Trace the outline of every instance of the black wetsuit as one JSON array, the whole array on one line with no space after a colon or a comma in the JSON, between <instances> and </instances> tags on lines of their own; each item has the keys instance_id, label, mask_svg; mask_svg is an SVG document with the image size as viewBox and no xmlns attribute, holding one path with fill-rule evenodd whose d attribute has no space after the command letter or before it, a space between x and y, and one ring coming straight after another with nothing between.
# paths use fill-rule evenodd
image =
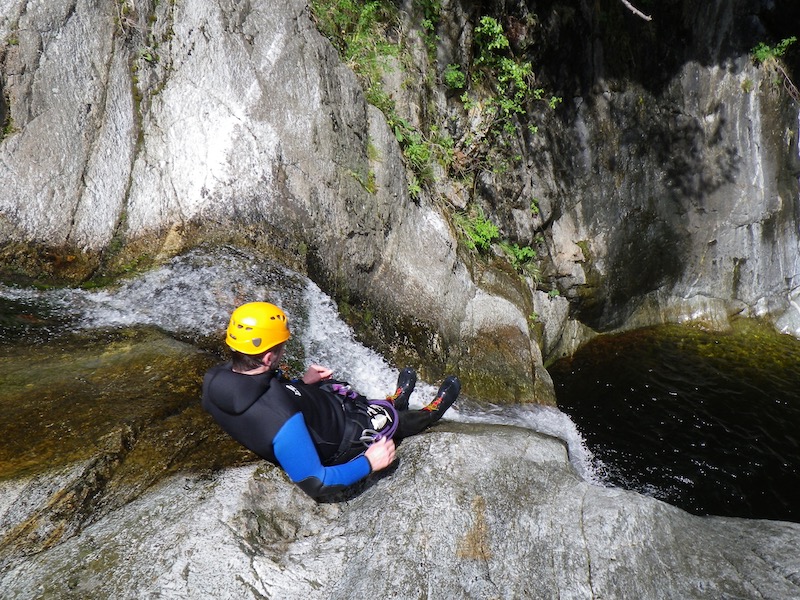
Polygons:
<instances>
[{"instance_id":1,"label":"black wetsuit","mask_svg":"<svg viewBox=\"0 0 800 600\"><path fill-rule=\"evenodd\" d=\"M263 458L282 467L293 481L313 497L327 495L366 477L371 470L368 460L363 456L364 445L358 446L358 436L368 424L366 420L355 425L353 421L359 414L350 414L345 411L341 400L336 395L317 392L318 388L286 380L273 371L257 375L242 375L231 370L231 364L227 363L210 369L204 379L202 405L229 435Z\"/></svg>"},{"instance_id":2,"label":"black wetsuit","mask_svg":"<svg viewBox=\"0 0 800 600\"><path fill-rule=\"evenodd\" d=\"M363 454L366 448L359 440L361 433L371 425L361 408L367 400L360 396L355 402L340 395L324 391L319 387L285 379L276 370L257 375L244 375L232 371L230 362L213 368L206 373L203 384L202 405L231 437L261 457L283 468L292 481L314 498L329 495L366 477L372 471L369 462ZM400 412L399 428L395 436L397 440L420 432L437 419L433 414L424 410Z\"/></svg>"}]
</instances>

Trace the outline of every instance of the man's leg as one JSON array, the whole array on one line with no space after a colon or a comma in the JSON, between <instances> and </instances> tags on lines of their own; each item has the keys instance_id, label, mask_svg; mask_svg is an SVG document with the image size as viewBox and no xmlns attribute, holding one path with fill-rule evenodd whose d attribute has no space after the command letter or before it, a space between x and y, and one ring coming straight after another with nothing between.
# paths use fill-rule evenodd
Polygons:
<instances>
[{"instance_id":1,"label":"man's leg","mask_svg":"<svg viewBox=\"0 0 800 600\"><path fill-rule=\"evenodd\" d=\"M447 409L454 403L460 392L460 382L456 376L450 376L445 379L433 401L421 409L413 411L404 411L399 413L399 423L398 430L394 437L398 441L402 439L419 433L439 420Z\"/></svg>"},{"instance_id":2,"label":"man's leg","mask_svg":"<svg viewBox=\"0 0 800 600\"><path fill-rule=\"evenodd\" d=\"M393 403L397 411L404 411L408 410L409 400L415 386L417 378L416 372L411 368L406 367L402 370L398 377L396 389L395 393L385 398Z\"/></svg>"}]
</instances>

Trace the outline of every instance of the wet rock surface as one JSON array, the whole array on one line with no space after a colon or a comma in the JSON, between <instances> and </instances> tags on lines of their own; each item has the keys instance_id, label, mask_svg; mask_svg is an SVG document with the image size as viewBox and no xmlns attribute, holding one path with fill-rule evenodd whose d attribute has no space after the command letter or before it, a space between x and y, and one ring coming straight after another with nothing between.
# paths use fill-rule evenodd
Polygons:
<instances>
[{"instance_id":1,"label":"wet rock surface","mask_svg":"<svg viewBox=\"0 0 800 600\"><path fill-rule=\"evenodd\" d=\"M0 147L0 254L10 271L79 280L104 269L117 273L159 262L208 240L256 247L306 271L329 293L350 304L352 322L373 333L371 344L385 354L403 355L438 378L448 369L459 368L466 388L476 395L489 387L494 400L554 403L553 387L542 367L542 355L568 353L595 331L687 320L723 329L733 313L766 318L794 336L800 329L796 267L798 253L797 108L749 56L754 43L783 35L780 16L790 10L788 2L671 2L656 6L651 26L630 15L620 4L541 3L538 16L523 4L502 6L509 23L515 23L514 50L529 53L544 86L565 100L556 111L532 110L529 119L542 132L514 141L514 167L500 173L489 164L467 184L440 172L433 187L412 198L400 146L383 113L368 104L357 78L317 30L303 1L231 3L140 3L121 16L118 7L62 0L46 3L7 2L2 15L5 128ZM447 121L455 133L469 130L464 104L441 87L439 67L472 55L473 2L443 1L437 65L428 58L414 8L402 17L407 39L417 39L413 66L401 65L385 82L404 116L424 131ZM452 213L477 204L500 226L501 238L540 250L541 287L568 300L569 312L539 332L536 281L522 281L497 250L489 261L466 252L451 221ZM402 335L414 344L394 343Z\"/></svg>"},{"instance_id":2,"label":"wet rock surface","mask_svg":"<svg viewBox=\"0 0 800 600\"><path fill-rule=\"evenodd\" d=\"M64 335L35 347L0 346L0 378L3 382L0 404L6 417L0 425L0 484L2 499L0 558L16 552L31 554L55 545L79 532L88 524L131 501L167 475L197 466L207 469L252 458L234 444L228 443L199 407L199 383L203 371L217 359L154 330L142 329L115 333L98 331L82 336Z\"/></svg>"},{"instance_id":3,"label":"wet rock surface","mask_svg":"<svg viewBox=\"0 0 800 600\"><path fill-rule=\"evenodd\" d=\"M578 480L567 464L564 447L558 440L510 427L446 424L403 444L395 471L371 481L350 498L337 503L316 504L289 482L279 470L262 462L200 475L189 470L167 477L128 504L110 512L50 549L28 556L6 555L0 587L4 597L129 598L157 595L172 597L213 597L350 598L363 594L405 597L547 597L578 598L611 597L664 598L751 597L785 598L797 596L800 583L796 541L800 526L787 523L695 517L660 502L633 493L591 486Z\"/></svg>"}]
</instances>

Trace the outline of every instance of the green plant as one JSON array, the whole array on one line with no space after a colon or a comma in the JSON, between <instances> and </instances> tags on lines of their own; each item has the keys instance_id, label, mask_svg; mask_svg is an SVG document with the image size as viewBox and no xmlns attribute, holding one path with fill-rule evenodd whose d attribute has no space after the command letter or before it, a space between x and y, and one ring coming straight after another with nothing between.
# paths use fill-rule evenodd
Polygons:
<instances>
[{"instance_id":1,"label":"green plant","mask_svg":"<svg viewBox=\"0 0 800 600\"><path fill-rule=\"evenodd\" d=\"M383 75L389 67L388 57L401 55L400 43L389 43L389 39L405 39L403 35L390 34L392 27L398 27L397 10L393 3L383 0L312 0L311 9L317 26L331 41L338 50L342 58L361 79L367 100L383 112L399 143L408 166L417 179L409 186L415 195L433 181L433 162L437 161L448 169L454 164L455 144L448 136L440 136L433 125L427 134L414 128L398 113L393 99L383 87ZM423 13L422 31L430 50L435 50L435 32L440 18L441 0L415 0ZM449 65L442 76L446 85L459 89L466 87L467 78L457 65Z\"/></svg>"},{"instance_id":2,"label":"green plant","mask_svg":"<svg viewBox=\"0 0 800 600\"><path fill-rule=\"evenodd\" d=\"M368 192L372 194L377 193L377 185L374 172L370 170L366 177L359 173L354 171L350 171L350 175Z\"/></svg>"},{"instance_id":3,"label":"green plant","mask_svg":"<svg viewBox=\"0 0 800 600\"><path fill-rule=\"evenodd\" d=\"M476 107L478 105L477 101L470 96L468 92L464 92L460 97L460 99L463 104L465 109L469 111Z\"/></svg>"},{"instance_id":4,"label":"green plant","mask_svg":"<svg viewBox=\"0 0 800 600\"><path fill-rule=\"evenodd\" d=\"M416 3L421 6L423 13L422 26L424 39L426 47L431 58L435 58L436 49L439 38L436 34L436 29L440 20L441 14L441 4L440 0L416 0Z\"/></svg>"},{"instance_id":5,"label":"green plant","mask_svg":"<svg viewBox=\"0 0 800 600\"><path fill-rule=\"evenodd\" d=\"M409 191L415 198L422 190L422 186L433 180L432 161L435 154L434 144L398 113L393 98L382 88L382 78L389 66L389 57L397 57L401 51L399 43L389 42L388 30L397 20L396 9L391 2L352 0L312 0L311 9L317 26L339 51L340 55L362 81L367 101L382 111L402 150L408 166L415 175L409 183ZM422 3L426 17L425 30L430 33L435 30L440 8L438 0L427 0Z\"/></svg>"},{"instance_id":6,"label":"green plant","mask_svg":"<svg viewBox=\"0 0 800 600\"><path fill-rule=\"evenodd\" d=\"M422 186L430 184L434 178L433 166L436 161L447 169L455 163L455 142L449 134L440 132L439 127L431 124L429 134L425 135L392 110L387 113L387 121L402 149L404 158L416 177L414 192L415 197L420 191Z\"/></svg>"},{"instance_id":7,"label":"green plant","mask_svg":"<svg viewBox=\"0 0 800 600\"><path fill-rule=\"evenodd\" d=\"M760 43L752 49L751 55L755 63L759 65L773 76L774 82L779 86L782 82L784 88L796 101L800 102L800 92L791 79L780 59L786 52L789 46L797 41L797 37L793 36L784 39L775 46L771 46L763 42Z\"/></svg>"},{"instance_id":8,"label":"green plant","mask_svg":"<svg viewBox=\"0 0 800 600\"><path fill-rule=\"evenodd\" d=\"M489 62L495 62L498 60L496 51L509 48L509 42L503 31L502 25L494 18L487 16L483 16L475 28L475 38L480 52L475 62L478 65Z\"/></svg>"},{"instance_id":9,"label":"green plant","mask_svg":"<svg viewBox=\"0 0 800 600\"><path fill-rule=\"evenodd\" d=\"M416 175L412 174L408 182L408 189L409 193L413 198L417 198L422 191L422 188L418 179Z\"/></svg>"},{"instance_id":10,"label":"green plant","mask_svg":"<svg viewBox=\"0 0 800 600\"><path fill-rule=\"evenodd\" d=\"M396 113L394 106L385 114L389 125L402 149L404 158L414 174L414 181L413 188L410 183L410 190L415 198L421 192L422 184L426 184L432 181L433 173L431 161L434 153L431 143L416 129Z\"/></svg>"},{"instance_id":11,"label":"green plant","mask_svg":"<svg viewBox=\"0 0 800 600\"><path fill-rule=\"evenodd\" d=\"M443 76L444 83L449 88L455 90L460 90L466 88L466 76L461 70L460 66L455 64L448 64L444 71Z\"/></svg>"},{"instance_id":12,"label":"green plant","mask_svg":"<svg viewBox=\"0 0 800 600\"><path fill-rule=\"evenodd\" d=\"M13 120L10 114L8 114L4 123L2 127L2 136L0 139L4 139L9 136L16 132L16 128L14 127Z\"/></svg>"},{"instance_id":13,"label":"green plant","mask_svg":"<svg viewBox=\"0 0 800 600\"><path fill-rule=\"evenodd\" d=\"M550 109L554 109L562 102L559 96L546 97L545 88L534 86L535 78L531 63L514 56L509 40L499 22L491 16L482 16L474 28L474 57L467 82L471 84L460 96L465 108L475 114L471 147L464 142L462 146L469 157L472 169L490 168L496 173L501 172L509 167L507 155L512 146L509 142L515 138L520 120L528 114L528 107L535 101L545 102ZM538 129L535 124L528 124L531 133L536 133Z\"/></svg>"},{"instance_id":14,"label":"green plant","mask_svg":"<svg viewBox=\"0 0 800 600\"><path fill-rule=\"evenodd\" d=\"M505 242L501 242L500 246L504 251L515 271L523 275L529 275L538 281L540 276L539 268L535 261L538 256L536 250L529 246L520 246L516 243Z\"/></svg>"},{"instance_id":15,"label":"green plant","mask_svg":"<svg viewBox=\"0 0 800 600\"><path fill-rule=\"evenodd\" d=\"M455 141L447 132L441 133L437 127L432 127L431 132L434 138L431 142L431 147L436 158L443 167L448 168L455 162Z\"/></svg>"},{"instance_id":16,"label":"green plant","mask_svg":"<svg viewBox=\"0 0 800 600\"><path fill-rule=\"evenodd\" d=\"M373 161L377 161L380 159L381 155L380 151L374 144L370 139L367 144L367 156L369 160Z\"/></svg>"},{"instance_id":17,"label":"green plant","mask_svg":"<svg viewBox=\"0 0 800 600\"><path fill-rule=\"evenodd\" d=\"M312 14L318 28L334 44L342 58L348 65L364 82L368 97L379 86L382 74L388 67L387 58L397 56L400 50L398 44L388 41L387 28L396 21L396 9L392 3L375 0L370 2L358 0L312 0L311 5Z\"/></svg>"},{"instance_id":18,"label":"green plant","mask_svg":"<svg viewBox=\"0 0 800 600\"><path fill-rule=\"evenodd\" d=\"M139 57L149 63L154 63L158 62L159 58L153 48L144 48L139 51Z\"/></svg>"},{"instance_id":19,"label":"green plant","mask_svg":"<svg viewBox=\"0 0 800 600\"><path fill-rule=\"evenodd\" d=\"M479 74L483 74L484 78L490 81L495 93L490 102L488 109L495 112L496 117L505 125L516 114L524 114L524 103L531 91L530 84L533 78L532 67L529 62L520 61L507 55L510 45L501 25L496 19L483 15L475 29L475 39L477 55L473 65L478 68L475 74L475 79L480 80Z\"/></svg>"},{"instance_id":20,"label":"green plant","mask_svg":"<svg viewBox=\"0 0 800 600\"><path fill-rule=\"evenodd\" d=\"M503 243L501 245L516 270L521 270L524 265L537 257L537 254L535 250L529 246L520 246L516 243Z\"/></svg>"},{"instance_id":21,"label":"green plant","mask_svg":"<svg viewBox=\"0 0 800 600\"><path fill-rule=\"evenodd\" d=\"M797 37L794 36L784 39L775 46L770 46L762 41L752 49L751 54L755 62L759 64L775 60L783 56L787 50L789 46L797 41Z\"/></svg>"},{"instance_id":22,"label":"green plant","mask_svg":"<svg viewBox=\"0 0 800 600\"><path fill-rule=\"evenodd\" d=\"M409 172L409 192L415 197L433 184L436 162L452 175L467 178L478 169L490 168L497 174L508 168L512 146L506 142L516 130L517 117L524 114L530 100L541 100L553 108L562 100L554 96L546 100L543 88L532 88L533 73L531 64L514 57L508 40L499 21L489 16L481 18L476 28L475 59L471 65L448 64L442 72L442 83L450 89L463 91L461 98L467 110L477 109L475 125L457 141L440 132L434 119L428 119L425 128L412 126L405 115L399 114L394 98L383 86L388 70L414 59L404 40L411 39L401 28L398 5L388 0L310 0L311 13L318 29L331 41L343 61L355 72L362 84L367 101L382 111L400 146ZM441 0L412 0L413 5L421 11L420 31L428 50L429 59L435 62L437 38L436 33L441 17ZM116 0L128 4L132 0ZM429 75L436 71L428 68Z\"/></svg>"},{"instance_id":23,"label":"green plant","mask_svg":"<svg viewBox=\"0 0 800 600\"><path fill-rule=\"evenodd\" d=\"M423 173L430 168L430 164L432 153L430 146L418 131L411 131L407 136L408 143L405 146L403 153L406 158L414 170L419 173Z\"/></svg>"},{"instance_id":24,"label":"green plant","mask_svg":"<svg viewBox=\"0 0 800 600\"><path fill-rule=\"evenodd\" d=\"M499 238L499 229L485 215L482 209L480 208L470 214L456 213L454 216L456 223L463 234L464 240L468 248L482 252L487 252L490 248L492 243Z\"/></svg>"}]
</instances>

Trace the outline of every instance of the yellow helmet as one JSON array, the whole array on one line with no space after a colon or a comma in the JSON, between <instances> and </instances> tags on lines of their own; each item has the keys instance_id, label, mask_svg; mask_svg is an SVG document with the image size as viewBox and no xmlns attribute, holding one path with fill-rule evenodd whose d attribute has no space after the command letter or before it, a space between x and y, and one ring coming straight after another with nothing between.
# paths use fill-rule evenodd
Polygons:
<instances>
[{"instance_id":1,"label":"yellow helmet","mask_svg":"<svg viewBox=\"0 0 800 600\"><path fill-rule=\"evenodd\" d=\"M236 308L233 312L227 329L226 340L227 345L233 350L250 355L260 354L288 340L290 336L287 319L283 311L275 305L264 302L251 302Z\"/></svg>"}]
</instances>

